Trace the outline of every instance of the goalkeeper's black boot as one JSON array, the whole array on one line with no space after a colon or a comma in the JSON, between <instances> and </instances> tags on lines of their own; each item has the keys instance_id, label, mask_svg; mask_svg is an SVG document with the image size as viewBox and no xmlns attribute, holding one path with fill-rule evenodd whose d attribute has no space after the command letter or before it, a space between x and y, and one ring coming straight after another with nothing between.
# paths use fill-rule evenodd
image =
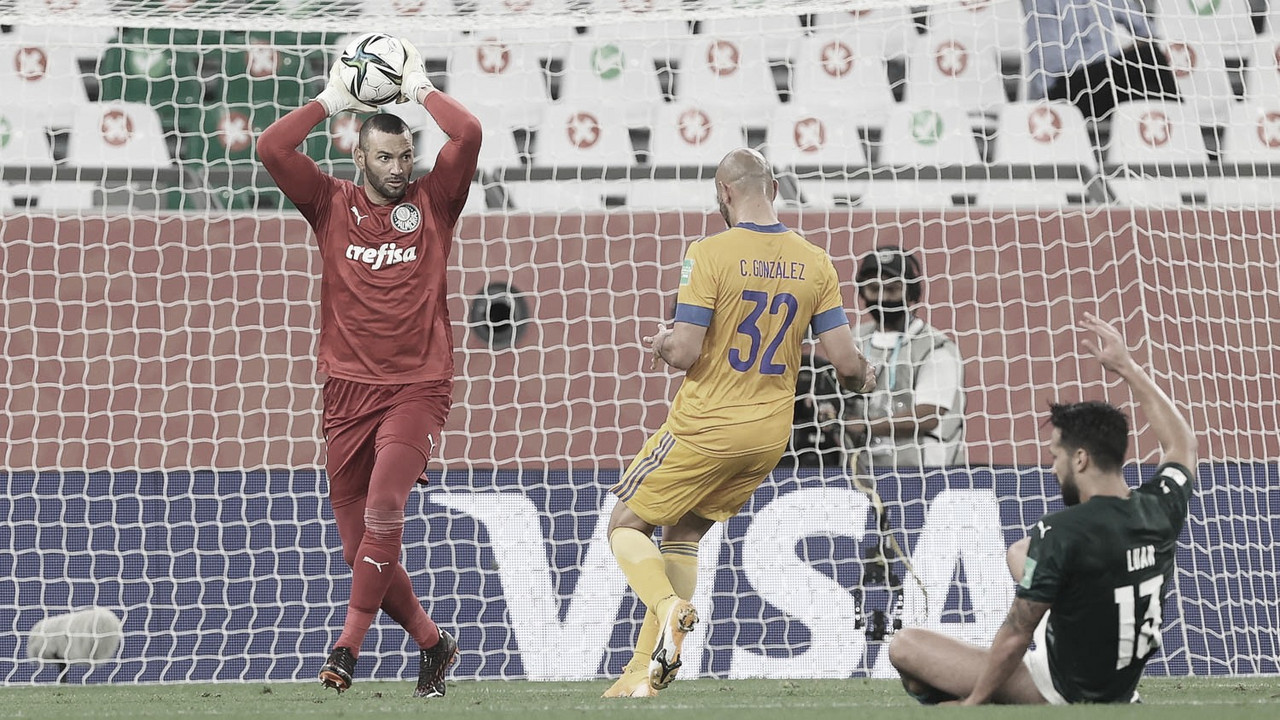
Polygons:
<instances>
[{"instance_id":1,"label":"goalkeeper's black boot","mask_svg":"<svg viewBox=\"0 0 1280 720\"><path fill-rule=\"evenodd\" d=\"M443 697L446 693L445 677L449 666L456 657L458 647L455 639L447 631L441 630L439 640L432 648L420 650L420 661L418 683L413 696L424 698Z\"/></svg>"},{"instance_id":2,"label":"goalkeeper's black boot","mask_svg":"<svg viewBox=\"0 0 1280 720\"><path fill-rule=\"evenodd\" d=\"M345 647L335 647L329 655L319 674L320 682L326 687L332 688L341 693L350 688L356 659L351 650Z\"/></svg>"}]
</instances>

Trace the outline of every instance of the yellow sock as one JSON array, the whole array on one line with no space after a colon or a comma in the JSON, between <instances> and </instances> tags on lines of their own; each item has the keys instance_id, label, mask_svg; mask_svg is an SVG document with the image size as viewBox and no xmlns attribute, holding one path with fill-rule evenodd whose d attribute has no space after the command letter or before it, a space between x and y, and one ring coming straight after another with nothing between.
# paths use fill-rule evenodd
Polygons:
<instances>
[{"instance_id":1,"label":"yellow sock","mask_svg":"<svg viewBox=\"0 0 1280 720\"><path fill-rule=\"evenodd\" d=\"M630 586L648 609L655 609L661 600L676 594L665 572L663 559L657 547L649 537L637 530L625 527L614 529L610 536L611 549Z\"/></svg>"},{"instance_id":2,"label":"yellow sock","mask_svg":"<svg viewBox=\"0 0 1280 720\"><path fill-rule=\"evenodd\" d=\"M676 594L683 599L691 600L696 587L698 564L698 542L663 542L661 550L665 566L665 572Z\"/></svg>"},{"instance_id":3,"label":"yellow sock","mask_svg":"<svg viewBox=\"0 0 1280 720\"><path fill-rule=\"evenodd\" d=\"M663 542L661 548L665 572L677 595L686 600L691 599L696 586L697 574L697 543L675 542ZM659 627L657 618L652 610L647 610L636 642L633 657L627 666L628 670L646 670L656 645Z\"/></svg>"}]
</instances>

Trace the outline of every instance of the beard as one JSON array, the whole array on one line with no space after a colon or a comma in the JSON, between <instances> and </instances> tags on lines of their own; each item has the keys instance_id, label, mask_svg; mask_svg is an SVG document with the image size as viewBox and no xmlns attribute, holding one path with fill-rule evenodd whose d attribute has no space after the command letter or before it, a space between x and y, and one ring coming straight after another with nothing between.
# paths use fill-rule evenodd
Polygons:
<instances>
[{"instance_id":1,"label":"beard","mask_svg":"<svg viewBox=\"0 0 1280 720\"><path fill-rule=\"evenodd\" d=\"M1059 478L1059 482L1064 505L1068 507L1078 505L1080 501L1080 496L1079 489L1073 474Z\"/></svg>"},{"instance_id":2,"label":"beard","mask_svg":"<svg viewBox=\"0 0 1280 720\"><path fill-rule=\"evenodd\" d=\"M387 178L380 178L370 175L369 179L369 183L378 194L386 198L393 200L397 200L403 198L407 191L408 181L403 182L397 187L390 187Z\"/></svg>"}]
</instances>

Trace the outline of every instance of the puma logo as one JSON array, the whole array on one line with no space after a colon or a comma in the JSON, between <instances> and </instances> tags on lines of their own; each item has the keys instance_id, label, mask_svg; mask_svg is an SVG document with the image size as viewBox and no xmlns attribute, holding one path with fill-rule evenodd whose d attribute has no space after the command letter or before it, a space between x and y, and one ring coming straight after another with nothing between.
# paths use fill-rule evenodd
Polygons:
<instances>
[{"instance_id":1,"label":"puma logo","mask_svg":"<svg viewBox=\"0 0 1280 720\"><path fill-rule=\"evenodd\" d=\"M1044 538L1048 531L1052 530L1052 526L1047 525L1042 521L1037 522L1037 527L1039 530L1042 538Z\"/></svg>"},{"instance_id":2,"label":"puma logo","mask_svg":"<svg viewBox=\"0 0 1280 720\"><path fill-rule=\"evenodd\" d=\"M368 217L367 215L361 215L355 206L351 206L351 210L356 220L357 226L359 226L362 220Z\"/></svg>"},{"instance_id":3,"label":"puma logo","mask_svg":"<svg viewBox=\"0 0 1280 720\"><path fill-rule=\"evenodd\" d=\"M374 565L378 570L381 574L383 566L390 565L389 561L380 563L374 560L368 556L363 556L363 562L368 563Z\"/></svg>"}]
</instances>

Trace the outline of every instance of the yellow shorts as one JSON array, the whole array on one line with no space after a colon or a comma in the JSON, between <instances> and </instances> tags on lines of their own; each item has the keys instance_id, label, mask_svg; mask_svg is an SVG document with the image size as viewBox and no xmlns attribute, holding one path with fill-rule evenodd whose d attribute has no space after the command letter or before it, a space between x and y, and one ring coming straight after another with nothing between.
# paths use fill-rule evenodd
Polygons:
<instances>
[{"instance_id":1,"label":"yellow shorts","mask_svg":"<svg viewBox=\"0 0 1280 720\"><path fill-rule=\"evenodd\" d=\"M778 464L786 447L734 457L715 457L702 454L667 431L664 425L646 444L611 491L633 512L647 523L657 526L671 526L689 512L709 520L723 522L734 516L747 502L763 480Z\"/></svg>"}]
</instances>

